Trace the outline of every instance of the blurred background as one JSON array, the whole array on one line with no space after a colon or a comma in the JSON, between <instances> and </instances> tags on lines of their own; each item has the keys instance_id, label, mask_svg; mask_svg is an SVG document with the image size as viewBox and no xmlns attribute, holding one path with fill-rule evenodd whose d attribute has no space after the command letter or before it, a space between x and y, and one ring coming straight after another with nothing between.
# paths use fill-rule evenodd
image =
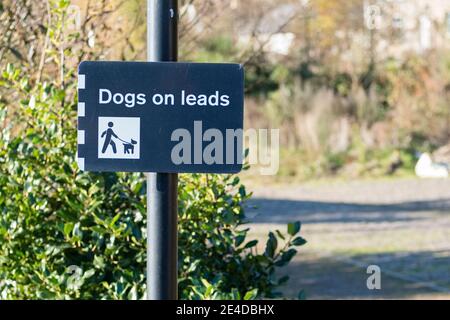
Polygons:
<instances>
[{"instance_id":1,"label":"blurred background","mask_svg":"<svg viewBox=\"0 0 450 320\"><path fill-rule=\"evenodd\" d=\"M449 87L450 5L449 0L374 1L353 0L343 1L297 1L235 0L199 1L181 1L180 61L237 62L244 64L246 71L246 128L280 128L281 160L279 174L269 181L301 181L333 176L350 178L412 175L420 154L436 152L434 161L448 163L450 159L448 145L450 132ZM145 60L145 1L77 1L72 4L80 9L79 14L96 12L105 18L92 24L89 20L83 20L82 30L86 33L88 43L97 52L101 48L100 59Z\"/></svg>"},{"instance_id":2,"label":"blurred background","mask_svg":"<svg viewBox=\"0 0 450 320\"><path fill-rule=\"evenodd\" d=\"M448 178L450 165L450 0L180 0L180 61L217 62L236 62L244 64L246 75L245 128L280 128L280 168L275 176L260 176L256 165L240 176L255 194L248 204L248 215L254 236L259 237L269 229L276 228L290 221L301 220L308 243L287 268L292 280L282 289L286 297L295 297L299 288L304 288L308 298L354 299L359 298L450 298L450 182ZM67 12L81 41L78 60L145 60L146 48L145 0L73 0ZM27 19L38 21L47 15L45 1L26 10L31 1L20 0L12 3L2 12L1 29L0 61L26 61L31 77L40 77L45 67L36 48L28 46L40 31L30 23L20 25L17 15L27 15ZM368 264L380 266L382 274L382 290L369 290L366 284ZM76 54L77 45L70 48Z\"/></svg>"}]
</instances>

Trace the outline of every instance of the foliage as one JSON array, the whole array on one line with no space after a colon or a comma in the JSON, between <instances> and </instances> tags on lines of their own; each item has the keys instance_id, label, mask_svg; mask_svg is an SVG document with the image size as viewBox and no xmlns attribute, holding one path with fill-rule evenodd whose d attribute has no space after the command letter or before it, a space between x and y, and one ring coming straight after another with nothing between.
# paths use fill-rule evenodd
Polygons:
<instances>
[{"instance_id":1,"label":"foliage","mask_svg":"<svg viewBox=\"0 0 450 320\"><path fill-rule=\"evenodd\" d=\"M300 228L298 222L293 229L289 224L287 237L280 232L269 234L264 253L260 254L256 248L258 240L246 241L248 229L239 228L245 218L241 202L249 197L237 176L226 176L216 177L208 175L185 175L184 180L184 187L180 192L181 206L179 223L181 227L179 242L180 247L190 248L188 252L181 252L179 257L181 266L180 287L184 290L183 294L191 298L210 297L231 297L213 291L218 289L222 292L237 294L243 297L249 289L258 289L258 293L268 297L275 297L273 290L276 286L283 283L287 278L280 282L274 278L275 269L286 265L296 253L295 246L304 245L303 238L293 236L298 235ZM207 282L211 285L205 285L205 291L198 291L196 287ZM234 188L238 188L236 193L230 193ZM279 242L285 242L279 250Z\"/></svg>"},{"instance_id":2,"label":"foliage","mask_svg":"<svg viewBox=\"0 0 450 320\"><path fill-rule=\"evenodd\" d=\"M69 5L68 1L50 1L50 22L45 33L50 41L43 51L45 64L41 76L30 78L30 65L8 63L1 72L0 82L1 104L0 123L0 298L5 299L27 298L88 299L139 299L144 297L145 287L146 237L145 218L145 178L140 174L110 173L81 173L75 164L76 136L76 93L75 69L77 58L85 55L78 34L63 34L67 23L63 17ZM288 280L287 276L277 280L277 269L286 265L296 253L296 248L307 242L299 235L300 223L289 224L286 235L280 232L270 233L263 252L259 253L256 240L247 240L248 229L244 229L245 217L244 203L250 196L237 177L232 175L181 175L179 188L179 292L182 299L248 299L277 296L276 288Z\"/></svg>"}]
</instances>

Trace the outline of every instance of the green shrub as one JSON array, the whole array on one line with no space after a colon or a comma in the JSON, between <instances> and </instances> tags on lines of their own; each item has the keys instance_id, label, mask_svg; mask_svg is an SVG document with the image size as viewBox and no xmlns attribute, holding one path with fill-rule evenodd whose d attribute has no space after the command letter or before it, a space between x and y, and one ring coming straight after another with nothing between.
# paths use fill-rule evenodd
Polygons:
<instances>
[{"instance_id":1,"label":"green shrub","mask_svg":"<svg viewBox=\"0 0 450 320\"><path fill-rule=\"evenodd\" d=\"M87 299L138 299L144 297L145 286L146 239L145 216L145 180L141 174L109 173L80 173L76 164L76 87L73 67L63 67L57 50L48 50L52 58L44 70L62 70L63 79L56 79L49 74L43 75L47 82L30 80L28 74L12 64L7 65L0 78L0 93L9 92L1 101L0 128L0 299L26 298ZM250 197L237 177L230 175L181 175L179 189L179 283L180 299L213 299L217 298L246 299L277 296L275 289L288 278L276 279L275 270L287 264L296 253L295 247L303 245L306 241L298 235L301 224L295 223L288 225L288 235L270 233L263 253L258 253L255 240L246 241L248 229L242 228L245 221L244 202ZM65 27L57 18L69 3L60 0L59 6L52 9L55 25L49 34L56 37L58 28ZM58 43L58 39L52 39L51 43Z\"/></svg>"}]
</instances>

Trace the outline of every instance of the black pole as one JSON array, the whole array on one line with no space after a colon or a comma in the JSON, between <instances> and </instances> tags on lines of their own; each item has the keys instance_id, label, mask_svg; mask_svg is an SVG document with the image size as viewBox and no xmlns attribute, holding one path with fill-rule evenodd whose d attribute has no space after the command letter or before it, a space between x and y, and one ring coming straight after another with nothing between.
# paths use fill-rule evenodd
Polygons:
<instances>
[{"instance_id":1,"label":"black pole","mask_svg":"<svg viewBox=\"0 0 450 320\"><path fill-rule=\"evenodd\" d=\"M147 173L147 298L153 300L177 300L177 252L178 248L177 239L177 195L178 175L170 173ZM177 61L178 55L178 5L177 0L147 0L147 61Z\"/></svg>"}]
</instances>

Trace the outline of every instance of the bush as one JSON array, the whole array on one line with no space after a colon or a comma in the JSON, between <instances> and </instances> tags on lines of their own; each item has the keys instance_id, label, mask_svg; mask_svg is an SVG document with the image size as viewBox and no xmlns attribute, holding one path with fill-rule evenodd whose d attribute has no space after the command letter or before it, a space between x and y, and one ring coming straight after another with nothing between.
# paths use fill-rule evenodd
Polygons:
<instances>
[{"instance_id":1,"label":"bush","mask_svg":"<svg viewBox=\"0 0 450 320\"><path fill-rule=\"evenodd\" d=\"M1 299L26 299L45 298L68 299L139 299L144 297L145 287L146 238L145 217L145 180L141 174L109 173L80 173L75 162L76 138L76 101L75 68L62 64L58 50L49 50L49 57L44 73L61 69L63 77L57 81L50 73L42 75L46 82L31 79L21 66L7 65L0 78L0 93L9 93L1 100L0 127L0 295ZM257 240L246 241L248 229L241 228L245 222L244 201L250 198L238 177L227 175L181 175L179 189L179 281L180 299L213 299L217 298L250 299L258 297L277 297L276 287L286 281L287 277L276 279L275 270L287 264L296 253L295 247L306 243L299 235L300 223L289 224L287 237L280 232L270 233L263 254L256 250ZM59 17L68 4L65 0L52 4L53 23L51 37L58 37L58 29L65 28ZM70 56L71 50L66 49L66 60ZM58 39L52 39L50 43L58 45Z\"/></svg>"}]
</instances>

